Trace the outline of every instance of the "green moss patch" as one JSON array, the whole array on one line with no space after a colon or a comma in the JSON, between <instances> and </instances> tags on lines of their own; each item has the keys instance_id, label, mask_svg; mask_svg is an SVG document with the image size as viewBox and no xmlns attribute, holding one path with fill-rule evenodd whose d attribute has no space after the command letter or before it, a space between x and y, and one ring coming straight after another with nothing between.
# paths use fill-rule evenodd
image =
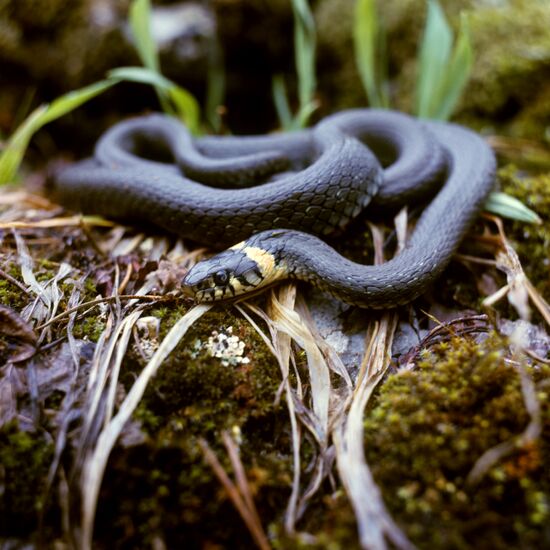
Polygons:
<instances>
[{"instance_id":1,"label":"green moss patch","mask_svg":"<svg viewBox=\"0 0 550 550\"><path fill-rule=\"evenodd\" d=\"M517 251L523 266L528 277L546 299L550 301L550 251L550 172L532 177L520 177L518 171L512 164L499 171L499 180L503 190L519 199L540 215L543 222L541 225L531 225L519 222L509 222L506 228L508 236L512 239L514 247Z\"/></svg>"},{"instance_id":2,"label":"green moss patch","mask_svg":"<svg viewBox=\"0 0 550 550\"><path fill-rule=\"evenodd\" d=\"M543 547L549 543L547 525L550 520L550 473L546 465L550 459L550 408L548 402L548 382L550 369L521 364L538 383L538 397L542 410L543 432L540 438L505 457L489 470L478 486L468 486L466 479L477 459L487 450L522 433L530 420L525 408L518 372L510 360L504 341L493 335L481 344L466 338L455 338L424 352L415 370L400 372L391 376L383 386L365 421L366 456L391 512L414 542L423 548L473 548Z\"/></svg>"}]
</instances>

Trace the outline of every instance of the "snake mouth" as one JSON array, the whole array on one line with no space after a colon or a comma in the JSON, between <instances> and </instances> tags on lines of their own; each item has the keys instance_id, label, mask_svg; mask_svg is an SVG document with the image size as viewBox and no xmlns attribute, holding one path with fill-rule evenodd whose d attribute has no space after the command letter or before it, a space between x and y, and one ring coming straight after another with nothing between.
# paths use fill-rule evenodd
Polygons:
<instances>
[{"instance_id":1,"label":"snake mouth","mask_svg":"<svg viewBox=\"0 0 550 550\"><path fill-rule=\"evenodd\" d=\"M277 280L263 284L259 288L248 290L234 296L228 295L227 294L223 295L223 291L212 289L215 292L209 292L208 289L195 291L192 287L184 286L182 288L183 293L188 297L192 298L195 303L212 303L235 304L258 297L283 282L282 278Z\"/></svg>"},{"instance_id":2,"label":"snake mouth","mask_svg":"<svg viewBox=\"0 0 550 550\"><path fill-rule=\"evenodd\" d=\"M282 264L278 262L275 255L269 251L251 244L249 240L238 244L219 254L200 262L191 268L183 280L182 285L184 294L191 296L198 302L211 302L231 300L258 293L267 287L288 276L287 272Z\"/></svg>"}]
</instances>

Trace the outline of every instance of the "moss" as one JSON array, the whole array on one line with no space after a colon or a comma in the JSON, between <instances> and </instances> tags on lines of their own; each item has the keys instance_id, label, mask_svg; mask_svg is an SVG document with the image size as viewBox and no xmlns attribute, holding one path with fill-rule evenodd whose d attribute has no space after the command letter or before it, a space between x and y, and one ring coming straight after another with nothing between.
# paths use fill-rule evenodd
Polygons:
<instances>
[{"instance_id":1,"label":"moss","mask_svg":"<svg viewBox=\"0 0 550 550\"><path fill-rule=\"evenodd\" d=\"M78 339L86 339L92 342L97 342L105 328L105 319L100 317L99 313L90 313L83 318L75 323L73 331L73 335Z\"/></svg>"},{"instance_id":2,"label":"moss","mask_svg":"<svg viewBox=\"0 0 550 550\"><path fill-rule=\"evenodd\" d=\"M282 525L273 525L270 530L273 546L277 550L343 550L359 548L357 537L357 526L354 512L344 491L341 489L331 494L326 493L323 497L315 499L309 505L307 513L300 524L300 532L305 533L313 533L313 537L308 536L302 537L301 533L291 536L284 532Z\"/></svg>"},{"instance_id":3,"label":"moss","mask_svg":"<svg viewBox=\"0 0 550 550\"><path fill-rule=\"evenodd\" d=\"M544 2L533 2L529 0L514 0L504 3L482 5L466 0L455 0L441 3L451 24L456 30L461 9L467 11L474 56L474 63L470 79L461 99L457 113L457 119L479 128L484 126L499 127L514 123L524 109L530 110L541 89L550 77L550 37L547 30L550 25L550 12ZM403 59L398 62L401 74L397 77L398 106L402 109L411 111L413 103L412 93L416 76L416 48L398 38L403 44ZM415 35L417 42L421 36L416 24L412 24L412 29L407 29L407 24L418 19L419 10L423 11L424 1L417 0L408 4L416 4L416 10L410 11L403 9L391 36L399 29L408 36ZM522 116L523 123L513 125L516 135L541 139L540 131L542 124L531 124L532 117ZM535 116L543 121L550 116L550 110L545 110L545 102L540 102ZM401 10L400 3L393 1L394 9ZM396 48L396 43L392 40L392 48ZM388 10L387 4L383 9Z\"/></svg>"},{"instance_id":4,"label":"moss","mask_svg":"<svg viewBox=\"0 0 550 550\"><path fill-rule=\"evenodd\" d=\"M198 437L207 438L227 472L232 472L220 435L221 430L229 431L237 443L264 526L278 517L288 498L292 475L292 454L288 431L288 417L285 405L273 404L280 382L280 371L274 359L249 324L230 310L221 308L212 311L198 321L165 362L149 386L135 416L149 435L148 443L132 449L119 449L114 452L100 498L97 528L98 542L116 539L129 545L146 546L159 536L171 547L202 547L210 543L230 547L252 545L249 534L211 469L205 462L198 443ZM230 333L246 343L243 357L249 360L231 364L211 355L206 344L214 331ZM150 312L161 318L160 341L186 308L161 306ZM130 384L144 362L134 349L125 362L122 380Z\"/></svg>"},{"instance_id":5,"label":"moss","mask_svg":"<svg viewBox=\"0 0 550 550\"><path fill-rule=\"evenodd\" d=\"M97 342L106 325L106 318L100 307L96 306L93 310L88 312L85 316L76 320L73 329L73 334L76 339L85 339L92 342ZM81 288L80 301L81 303L90 301L95 299L99 293L92 277L87 277ZM60 282L60 288L66 300L72 294L74 287L74 283L72 280L68 282L64 281Z\"/></svg>"},{"instance_id":6,"label":"moss","mask_svg":"<svg viewBox=\"0 0 550 550\"><path fill-rule=\"evenodd\" d=\"M209 547L240 548L253 547L253 542L245 525L210 468L205 462L196 440L191 437L168 446L144 445L130 449L116 449L111 458L100 497L95 534L95 544L100 548L110 548L114 539L120 546L137 548L150 547L156 538L163 540L168 548L200 548ZM277 518L288 494L289 476L280 474L281 464L288 470L288 464L277 456L278 469L271 468L271 462L261 455L253 465L245 454L243 459L254 498L264 525ZM219 460L231 476L232 471L225 452L215 450Z\"/></svg>"},{"instance_id":7,"label":"moss","mask_svg":"<svg viewBox=\"0 0 550 550\"><path fill-rule=\"evenodd\" d=\"M165 362L147 392L140 413L147 429L156 430L161 416L164 420L162 437L169 440L181 433L208 434L237 426L242 427L248 419L272 414L275 410L273 400L280 383L280 371L274 358L251 326L247 322L224 309L209 313L195 324L183 340ZM242 362L225 361L213 356L207 345L214 332L231 335L245 344ZM172 325L183 313L183 308L164 308L152 309L152 314L163 317L159 337L160 341ZM129 364L128 368L132 370L138 366Z\"/></svg>"},{"instance_id":8,"label":"moss","mask_svg":"<svg viewBox=\"0 0 550 550\"><path fill-rule=\"evenodd\" d=\"M20 311L28 302L27 296L17 287L10 282L0 277L0 302L4 305Z\"/></svg>"},{"instance_id":9,"label":"moss","mask_svg":"<svg viewBox=\"0 0 550 550\"><path fill-rule=\"evenodd\" d=\"M400 372L388 378L365 420L365 442L367 459L391 512L414 542L423 548L462 548L483 546L492 548L543 547L549 543L546 525L550 518L550 475L545 465L550 459L550 413L547 391L541 389L538 394L543 412L543 434L538 440L515 451L492 467L477 487L470 487L465 480L477 459L488 449L521 433L530 419L524 406L518 373L506 358L508 352L504 341L492 334L483 344L466 338L455 338L423 352L415 370ZM525 363L521 368L526 368L537 381L550 378L549 367L534 369Z\"/></svg>"},{"instance_id":10,"label":"moss","mask_svg":"<svg viewBox=\"0 0 550 550\"><path fill-rule=\"evenodd\" d=\"M550 265L549 253L550 247L550 173L532 177L521 177L513 164L499 170L498 177L502 190L516 197L539 214L542 220L542 225L532 225L519 222L507 222L507 234L518 253L526 274L546 300L550 300L550 280L548 276Z\"/></svg>"},{"instance_id":11,"label":"moss","mask_svg":"<svg viewBox=\"0 0 550 550\"><path fill-rule=\"evenodd\" d=\"M26 537L37 528L38 514L44 508L43 495L48 469L53 456L53 445L38 434L20 431L15 423L4 425L0 430L0 485L2 489L0 496L0 536L15 536Z\"/></svg>"},{"instance_id":12,"label":"moss","mask_svg":"<svg viewBox=\"0 0 550 550\"><path fill-rule=\"evenodd\" d=\"M24 294L19 288L8 280L0 276L0 303L19 311L30 301L29 297ZM8 256L6 260L2 262L1 268L5 273L23 284L21 280L21 274L20 267L15 263L13 259Z\"/></svg>"},{"instance_id":13,"label":"moss","mask_svg":"<svg viewBox=\"0 0 550 550\"><path fill-rule=\"evenodd\" d=\"M541 86L550 76L550 36L547 31L550 26L550 12L545 2L533 2L529 0L514 0L504 5L473 10L470 16L470 23L476 60L471 79L463 98L462 107L472 112L483 112L487 117L512 118L525 106L530 105Z\"/></svg>"},{"instance_id":14,"label":"moss","mask_svg":"<svg viewBox=\"0 0 550 550\"><path fill-rule=\"evenodd\" d=\"M550 143L550 82L548 81L537 86L538 90L534 98L524 106L520 113L514 119L509 129L511 135L521 137L541 140L543 139L546 143Z\"/></svg>"}]
</instances>

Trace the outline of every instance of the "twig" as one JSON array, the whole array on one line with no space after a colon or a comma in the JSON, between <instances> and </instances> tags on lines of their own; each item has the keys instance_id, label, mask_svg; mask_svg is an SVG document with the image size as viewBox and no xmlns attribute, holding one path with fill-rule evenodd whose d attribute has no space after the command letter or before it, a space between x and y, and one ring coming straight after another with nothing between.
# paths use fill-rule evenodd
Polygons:
<instances>
[{"instance_id":1,"label":"twig","mask_svg":"<svg viewBox=\"0 0 550 550\"><path fill-rule=\"evenodd\" d=\"M270 550L271 547L260 523L254 506L252 502L253 509L249 508L250 495L242 495L236 486L231 480L216 456L205 439L201 438L198 441L206 461L212 469L214 473L227 492L227 494L250 531L250 533L258 547L262 550ZM227 434L224 440L229 453L231 461L234 467L234 454L227 445L226 439L228 438Z\"/></svg>"},{"instance_id":2,"label":"twig","mask_svg":"<svg viewBox=\"0 0 550 550\"><path fill-rule=\"evenodd\" d=\"M466 483L471 486L477 485L488 471L500 460L511 453L515 450L535 441L540 435L542 429L541 418L541 408L537 396L535 384L528 372L527 369L520 365L518 371L520 378L523 397L525 407L531 419L524 431L520 434L506 441L500 443L484 452L478 459L467 476Z\"/></svg>"},{"instance_id":3,"label":"twig","mask_svg":"<svg viewBox=\"0 0 550 550\"><path fill-rule=\"evenodd\" d=\"M9 282L16 286L24 293L28 296L31 296L30 292L28 291L22 283L4 271L4 270L0 269L0 277L4 278L5 279Z\"/></svg>"},{"instance_id":4,"label":"twig","mask_svg":"<svg viewBox=\"0 0 550 550\"><path fill-rule=\"evenodd\" d=\"M109 297L99 298L85 302L84 302L57 315L48 321L37 327L35 330L39 331L80 309L88 307L92 307L101 303L112 302L119 300L126 300L157 301L162 302L174 300L175 296L145 295L118 295Z\"/></svg>"}]
</instances>

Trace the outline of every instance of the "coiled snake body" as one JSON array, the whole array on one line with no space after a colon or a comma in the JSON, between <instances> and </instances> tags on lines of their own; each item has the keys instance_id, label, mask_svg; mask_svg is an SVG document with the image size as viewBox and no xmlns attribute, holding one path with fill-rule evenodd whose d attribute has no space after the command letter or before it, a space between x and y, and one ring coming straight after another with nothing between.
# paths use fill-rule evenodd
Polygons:
<instances>
[{"instance_id":1,"label":"coiled snake body","mask_svg":"<svg viewBox=\"0 0 550 550\"><path fill-rule=\"evenodd\" d=\"M169 231L217 248L249 239L193 267L183 282L200 302L229 298L288 277L307 280L349 303L370 308L392 307L413 300L441 273L476 216L493 184L496 160L489 146L475 133L455 124L421 121L393 111L359 109L328 116L310 130L265 136L192 138L182 124L164 115L151 115L119 123L104 134L96 146L94 157L60 171L51 184L51 194L63 203L80 211L157 225ZM404 250L393 259L379 266L365 266L348 261L315 236L328 234L347 224L372 201L372 207L396 207L429 195L443 178L444 185L421 215ZM372 150L384 161L384 169Z\"/></svg>"}]
</instances>

